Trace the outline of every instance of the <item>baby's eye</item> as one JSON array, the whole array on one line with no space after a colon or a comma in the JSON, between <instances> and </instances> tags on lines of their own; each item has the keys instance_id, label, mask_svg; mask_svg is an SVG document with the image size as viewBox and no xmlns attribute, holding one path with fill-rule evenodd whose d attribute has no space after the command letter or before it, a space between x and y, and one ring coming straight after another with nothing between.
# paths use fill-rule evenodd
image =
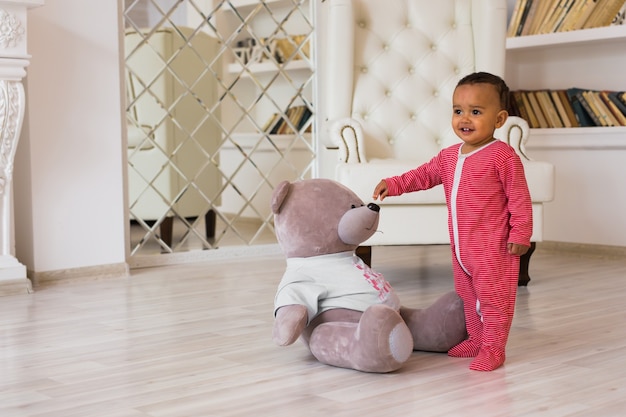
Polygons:
<instances>
[{"instance_id":1,"label":"baby's eye","mask_svg":"<svg viewBox=\"0 0 626 417\"><path fill-rule=\"evenodd\" d=\"M474 115L479 115L481 114L480 110L473 110L472 113Z\"/></svg>"},{"instance_id":2,"label":"baby's eye","mask_svg":"<svg viewBox=\"0 0 626 417\"><path fill-rule=\"evenodd\" d=\"M454 109L453 112L453 114L459 115L461 114L461 110L459 109Z\"/></svg>"}]
</instances>

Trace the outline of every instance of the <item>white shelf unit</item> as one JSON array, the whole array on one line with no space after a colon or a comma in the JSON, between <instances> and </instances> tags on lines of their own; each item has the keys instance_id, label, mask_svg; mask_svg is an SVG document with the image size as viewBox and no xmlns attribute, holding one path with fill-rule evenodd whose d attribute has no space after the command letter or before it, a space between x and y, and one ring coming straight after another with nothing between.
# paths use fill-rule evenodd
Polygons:
<instances>
[{"instance_id":1,"label":"white shelf unit","mask_svg":"<svg viewBox=\"0 0 626 417\"><path fill-rule=\"evenodd\" d=\"M621 25L565 32L560 32L545 34L506 38L506 47L508 51L520 49L541 49L545 48L552 49L560 45L568 45L573 44L580 46L587 44L600 44L605 45L614 42L618 43L623 42L626 37L626 26Z\"/></svg>"},{"instance_id":2,"label":"white shelf unit","mask_svg":"<svg viewBox=\"0 0 626 417\"><path fill-rule=\"evenodd\" d=\"M233 75L237 75L241 74L242 77L249 77L253 75L275 74L279 70L281 69L288 72L296 72L300 71L307 72L311 72L311 66L309 62L305 60L297 60L295 61L290 61L284 64L280 64L278 68L275 63L266 61L257 63L250 64L245 66L238 62L230 63L227 69L229 74Z\"/></svg>"},{"instance_id":3,"label":"white shelf unit","mask_svg":"<svg viewBox=\"0 0 626 417\"><path fill-rule=\"evenodd\" d=\"M610 26L606 27L567 32L507 38L507 67L506 78L511 89L563 89L574 87L603 90L626 90L626 79L623 75L623 69L626 64L626 26ZM613 146L622 146L626 148L626 127L593 127L591 128L571 128L577 131L572 133L572 146L580 146L586 137L590 142L589 146L606 146L608 141ZM545 142L553 140L555 146L563 147L568 145L561 139L571 129L532 129L533 133L528 147L534 146L536 142L535 137L541 137L543 142L540 146L545 146ZM594 139L604 135L608 136L602 140Z\"/></svg>"},{"instance_id":4,"label":"white shelf unit","mask_svg":"<svg viewBox=\"0 0 626 417\"><path fill-rule=\"evenodd\" d=\"M275 112L287 110L290 105L297 106L305 103L301 100L292 101L300 92L309 102L313 101L313 84L310 80L314 70L313 59L313 35L310 36L310 57L281 63L266 58L258 62L246 62L232 53L226 63L224 72L226 85L230 86L230 94L222 112L224 125L232 132L224 144L220 155L225 174L233 179L233 186L225 190L221 210L230 213L241 213L245 216L267 218L271 216L269 203L272 191L265 182L259 189L260 175L264 176L273 184L277 184L282 180L296 180L299 173L312 163L313 155L311 151L312 135L307 133L280 135L268 135L260 130ZM269 37L277 32L276 22L288 17L279 30L279 37L306 34L310 29L306 19L312 19L311 0L304 3L299 9L307 15L305 19L300 11L292 12L295 3L291 0L266 0L264 5L254 0L230 0L232 7L221 14L217 24L233 37L229 38L231 47L235 47L238 42L252 37L261 38ZM241 195L252 196L251 201L254 210L242 200ZM241 107L248 109L248 114L244 115ZM242 25L242 20L246 21L248 26ZM270 10L277 18L271 17ZM246 155L250 162L243 160Z\"/></svg>"},{"instance_id":5,"label":"white shelf unit","mask_svg":"<svg viewBox=\"0 0 626 417\"><path fill-rule=\"evenodd\" d=\"M550 241L591 245L626 246L626 220L623 215L623 209L626 205L626 188L623 183L626 175L626 127L582 127L553 129L532 129L527 149L532 158L550 162L555 166L555 199L545 206L544 239ZM626 26L611 26L585 30L518 37L507 39L507 64L505 77L512 90L563 89L574 87L602 90L626 90L626 78L623 70L626 66Z\"/></svg>"},{"instance_id":6,"label":"white shelf unit","mask_svg":"<svg viewBox=\"0 0 626 417\"><path fill-rule=\"evenodd\" d=\"M228 98L225 124L235 126L235 134L256 133L275 112L286 109L302 85L303 95L312 102L313 86L309 81L314 67L312 58L293 60L282 64L267 58L257 62L245 62L232 53L227 61L225 70L226 84L231 86L232 98ZM247 0L231 0L232 7L221 13L218 23L224 33L232 34L229 38L231 48L236 47L237 42L250 38L260 39L273 36L278 37L300 35L310 31L306 19L311 19L310 3L306 2L298 12L292 12L295 2L288 0L266 0L264 5L257 1ZM244 106L252 108L246 118L250 123L240 123L241 107L235 104L234 99ZM276 22L286 18L280 29L276 29ZM293 105L305 104L296 101ZM259 99L261 92L266 94Z\"/></svg>"}]
</instances>

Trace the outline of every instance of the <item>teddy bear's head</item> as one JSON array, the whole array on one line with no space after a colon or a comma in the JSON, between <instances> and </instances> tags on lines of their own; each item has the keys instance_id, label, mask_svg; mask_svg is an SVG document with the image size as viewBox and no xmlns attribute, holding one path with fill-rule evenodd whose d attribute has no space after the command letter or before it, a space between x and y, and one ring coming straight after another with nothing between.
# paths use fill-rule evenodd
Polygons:
<instances>
[{"instance_id":1,"label":"teddy bear's head","mask_svg":"<svg viewBox=\"0 0 626 417\"><path fill-rule=\"evenodd\" d=\"M310 179L293 182L283 181L274 190L271 201L271 209L274 215L274 224L276 236L286 257L308 257L356 250L357 246L375 234L379 219L379 208L374 202L367 205L351 190L338 182L327 179Z\"/></svg>"}]
</instances>

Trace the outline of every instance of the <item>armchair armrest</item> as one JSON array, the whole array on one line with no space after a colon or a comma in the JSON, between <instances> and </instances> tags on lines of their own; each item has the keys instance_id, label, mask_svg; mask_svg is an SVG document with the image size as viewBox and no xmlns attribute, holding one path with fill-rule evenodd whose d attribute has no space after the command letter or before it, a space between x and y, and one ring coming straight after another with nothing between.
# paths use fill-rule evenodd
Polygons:
<instances>
[{"instance_id":1,"label":"armchair armrest","mask_svg":"<svg viewBox=\"0 0 626 417\"><path fill-rule=\"evenodd\" d=\"M339 149L339 158L342 163L363 163L367 162L365 155L364 137L361 125L358 121L352 118L344 118L331 123L329 129L329 135L331 143Z\"/></svg>"},{"instance_id":2,"label":"armchair armrest","mask_svg":"<svg viewBox=\"0 0 626 417\"><path fill-rule=\"evenodd\" d=\"M524 160L530 161L531 159L526 152L525 146L529 138L530 130L528 123L522 118L515 116L509 116L503 126L496 130L494 136L499 139L507 143L514 148L520 157Z\"/></svg>"}]
</instances>

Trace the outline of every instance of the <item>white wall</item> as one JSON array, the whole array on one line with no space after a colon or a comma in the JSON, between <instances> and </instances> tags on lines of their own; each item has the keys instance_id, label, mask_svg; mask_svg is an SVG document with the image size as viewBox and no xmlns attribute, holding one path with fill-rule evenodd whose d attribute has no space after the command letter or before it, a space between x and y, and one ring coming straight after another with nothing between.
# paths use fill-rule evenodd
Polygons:
<instances>
[{"instance_id":1,"label":"white wall","mask_svg":"<svg viewBox=\"0 0 626 417\"><path fill-rule=\"evenodd\" d=\"M29 11L28 34L28 49L32 57L27 80L27 112L15 166L16 256L31 271L53 271L125 262L125 212L123 172L125 168L123 157L121 91L119 63L118 2L111 0L47 0L45 6ZM549 152L536 150L535 158L551 160L557 164L557 201L547 206L546 240L626 246L626 217L604 215L607 207L623 201L623 197L609 199L616 191L601 193L599 186L602 181L604 154L592 168L585 161L585 152L549 156ZM567 219L559 213L569 202L562 199L565 187L572 192L580 189L576 179L564 175L567 167L581 171L595 172L593 189L607 198L579 193L586 217L596 215L594 224L583 228L572 219L558 222L554 219ZM614 179L619 182L624 178L621 173ZM329 177L330 169L322 169ZM564 166L563 158L570 158Z\"/></svg>"},{"instance_id":2,"label":"white wall","mask_svg":"<svg viewBox=\"0 0 626 417\"><path fill-rule=\"evenodd\" d=\"M118 2L110 0L47 0L44 6L28 11L28 50L32 57L27 73L27 113L15 165L16 257L31 271L54 271L125 262L125 204L124 199L121 91L119 63Z\"/></svg>"}]
</instances>

